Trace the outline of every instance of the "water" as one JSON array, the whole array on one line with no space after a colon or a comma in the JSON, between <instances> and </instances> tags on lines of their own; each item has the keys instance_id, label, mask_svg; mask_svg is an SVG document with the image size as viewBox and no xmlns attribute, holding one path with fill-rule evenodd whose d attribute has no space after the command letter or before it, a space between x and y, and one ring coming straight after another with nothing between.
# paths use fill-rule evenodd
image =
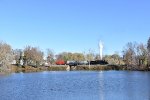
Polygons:
<instances>
[{"instance_id":1,"label":"water","mask_svg":"<svg viewBox=\"0 0 150 100\"><path fill-rule=\"evenodd\" d=\"M130 72L126 71L104 71L100 72L96 71L75 71L69 72L64 71L60 72L50 72L28 73L16 73L6 76L0 76L0 100L150 100L150 72L140 72L134 71Z\"/></svg>"}]
</instances>

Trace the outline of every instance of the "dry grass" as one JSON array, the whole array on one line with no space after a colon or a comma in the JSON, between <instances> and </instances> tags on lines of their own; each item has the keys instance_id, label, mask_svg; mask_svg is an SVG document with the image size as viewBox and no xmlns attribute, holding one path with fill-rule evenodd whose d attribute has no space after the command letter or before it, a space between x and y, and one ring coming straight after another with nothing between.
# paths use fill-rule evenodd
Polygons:
<instances>
[{"instance_id":1,"label":"dry grass","mask_svg":"<svg viewBox=\"0 0 150 100\"><path fill-rule=\"evenodd\" d=\"M32 72L47 71L66 71L68 69L68 65L54 65L46 67L37 67L37 68L30 66L20 67L15 65L11 65L11 72ZM128 66L124 66L110 65L90 65L90 68L89 65L79 65L77 66L72 66L70 70L83 70L87 71L94 70L98 71L103 70L130 70L126 67Z\"/></svg>"}]
</instances>

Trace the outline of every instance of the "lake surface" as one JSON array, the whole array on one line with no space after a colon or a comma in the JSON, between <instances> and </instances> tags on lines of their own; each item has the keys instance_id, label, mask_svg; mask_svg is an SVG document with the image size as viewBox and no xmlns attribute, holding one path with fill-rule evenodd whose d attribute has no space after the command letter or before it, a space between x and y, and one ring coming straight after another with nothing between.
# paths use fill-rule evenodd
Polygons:
<instances>
[{"instance_id":1,"label":"lake surface","mask_svg":"<svg viewBox=\"0 0 150 100\"><path fill-rule=\"evenodd\" d=\"M27 73L16 73L5 76L0 76L0 100L150 100L150 72L127 71L100 71L102 72L96 71L73 71L69 72L65 71L62 71L58 72L49 72Z\"/></svg>"}]
</instances>

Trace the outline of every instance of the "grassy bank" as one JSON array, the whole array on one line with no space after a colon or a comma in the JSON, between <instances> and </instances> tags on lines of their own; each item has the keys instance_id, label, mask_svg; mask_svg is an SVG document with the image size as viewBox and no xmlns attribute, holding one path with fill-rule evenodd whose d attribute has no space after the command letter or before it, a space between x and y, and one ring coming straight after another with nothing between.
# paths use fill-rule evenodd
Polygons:
<instances>
[{"instance_id":1,"label":"grassy bank","mask_svg":"<svg viewBox=\"0 0 150 100\"><path fill-rule=\"evenodd\" d=\"M112 70L112 67L107 65L89 65L91 66L87 65L81 65L77 66L77 69L75 70Z\"/></svg>"},{"instance_id":2,"label":"grassy bank","mask_svg":"<svg viewBox=\"0 0 150 100\"><path fill-rule=\"evenodd\" d=\"M37 67L37 68L30 66L24 66L26 67L13 65L11 67L11 72L33 72L46 71L48 69L45 67Z\"/></svg>"},{"instance_id":3,"label":"grassy bank","mask_svg":"<svg viewBox=\"0 0 150 100\"><path fill-rule=\"evenodd\" d=\"M66 71L68 66L69 65L53 65L48 67L48 71Z\"/></svg>"},{"instance_id":4,"label":"grassy bank","mask_svg":"<svg viewBox=\"0 0 150 100\"><path fill-rule=\"evenodd\" d=\"M16 72L14 73L21 72L33 72L48 71L60 71L73 70L71 71L75 70L80 71L78 70L93 71L91 70L95 71L99 71L103 70L101 71L110 70L123 70L138 71L150 71L150 69L146 69L145 67L139 67L139 69L136 69L132 66L133 67L129 66L131 67L127 66L123 66L113 65L89 65L91 66L87 65L80 65L76 66L68 67L68 65L54 65L45 67L45 66L36 67L28 66L24 66L26 67L20 66L12 65L10 70L12 71L10 72Z\"/></svg>"},{"instance_id":5,"label":"grassy bank","mask_svg":"<svg viewBox=\"0 0 150 100\"><path fill-rule=\"evenodd\" d=\"M42 66L38 67L26 66L20 66L12 65L11 68L11 72L16 72L14 73L21 72L34 72L47 71L66 71L66 70L68 66L66 65L58 65L60 66L56 65L48 66L49 67Z\"/></svg>"}]
</instances>

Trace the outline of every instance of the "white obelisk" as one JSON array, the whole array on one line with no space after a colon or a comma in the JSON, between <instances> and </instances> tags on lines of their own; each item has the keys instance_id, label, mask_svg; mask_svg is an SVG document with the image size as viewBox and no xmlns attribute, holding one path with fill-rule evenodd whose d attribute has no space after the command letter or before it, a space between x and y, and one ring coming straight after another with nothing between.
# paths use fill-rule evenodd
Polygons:
<instances>
[{"instance_id":1,"label":"white obelisk","mask_svg":"<svg viewBox=\"0 0 150 100\"><path fill-rule=\"evenodd\" d=\"M102 58L103 56L103 45L101 41L99 43L99 47L100 59L100 60L104 59Z\"/></svg>"}]
</instances>

